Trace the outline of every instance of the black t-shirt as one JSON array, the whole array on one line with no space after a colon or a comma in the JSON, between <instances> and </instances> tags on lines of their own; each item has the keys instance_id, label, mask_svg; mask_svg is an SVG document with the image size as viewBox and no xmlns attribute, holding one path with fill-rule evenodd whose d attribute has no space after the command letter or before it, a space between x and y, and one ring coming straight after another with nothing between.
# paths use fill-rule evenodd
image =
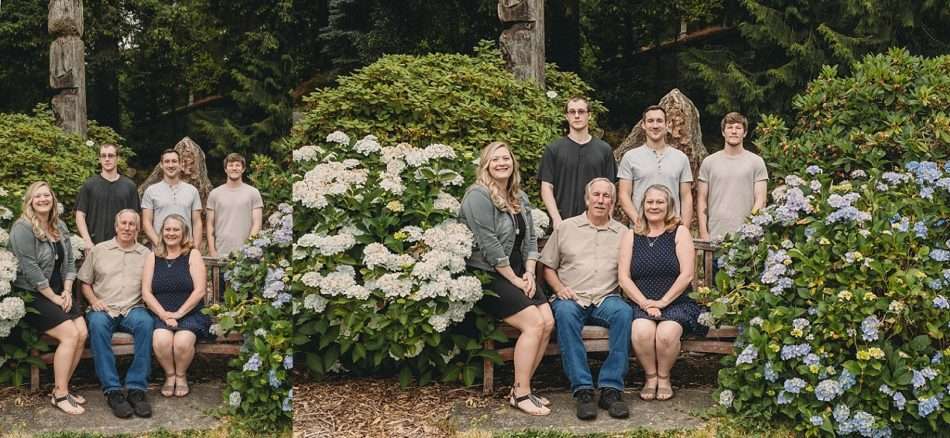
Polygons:
<instances>
[{"instance_id":1,"label":"black t-shirt","mask_svg":"<svg viewBox=\"0 0 950 438\"><path fill-rule=\"evenodd\" d=\"M98 174L86 179L78 194L76 209L85 213L87 228L94 243L99 243L111 239L115 236L115 216L121 209L133 209L140 212L140 202L136 186L129 178L121 175L116 181L109 181Z\"/></svg>"},{"instance_id":2,"label":"black t-shirt","mask_svg":"<svg viewBox=\"0 0 950 438\"><path fill-rule=\"evenodd\" d=\"M578 144L566 136L556 140L548 145L544 153L539 171L539 180L552 184L559 213L562 219L567 219L578 215L586 211L584 196L586 184L595 178L604 177L616 183L617 167L611 147L604 141L594 138L585 144Z\"/></svg>"}]
</instances>

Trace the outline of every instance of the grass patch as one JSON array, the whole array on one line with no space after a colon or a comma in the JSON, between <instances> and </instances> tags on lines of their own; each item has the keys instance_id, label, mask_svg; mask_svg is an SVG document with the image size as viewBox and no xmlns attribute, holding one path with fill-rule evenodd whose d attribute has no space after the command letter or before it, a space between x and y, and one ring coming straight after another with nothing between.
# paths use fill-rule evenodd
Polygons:
<instances>
[{"instance_id":1,"label":"grass patch","mask_svg":"<svg viewBox=\"0 0 950 438\"><path fill-rule=\"evenodd\" d=\"M263 436L274 437L291 437L292 433L288 430L278 433L272 433L262 434L228 424L224 424L213 429L199 430L171 431L161 429L151 432L136 434L108 434L81 432L51 432L34 435L26 432L15 432L3 436L13 438L25 438L29 437L40 438L232 438L247 438Z\"/></svg>"},{"instance_id":2,"label":"grass patch","mask_svg":"<svg viewBox=\"0 0 950 438\"><path fill-rule=\"evenodd\" d=\"M752 437L791 438L797 436L796 432L788 424L762 423L755 423L730 417L713 417L708 419L707 423L699 429L683 430L655 431L641 428L620 433L602 433L576 434L568 432L547 430L543 431L530 430L515 432L508 432L492 434L486 431L474 430L458 434L456 438L739 438Z\"/></svg>"}]
</instances>

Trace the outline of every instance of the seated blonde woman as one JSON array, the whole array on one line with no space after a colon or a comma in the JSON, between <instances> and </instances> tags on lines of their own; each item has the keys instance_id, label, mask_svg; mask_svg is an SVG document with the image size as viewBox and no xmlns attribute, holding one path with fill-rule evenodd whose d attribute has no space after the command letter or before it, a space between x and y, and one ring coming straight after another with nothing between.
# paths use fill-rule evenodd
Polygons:
<instances>
[{"instance_id":1,"label":"seated blonde woman","mask_svg":"<svg viewBox=\"0 0 950 438\"><path fill-rule=\"evenodd\" d=\"M190 393L186 374L194 356L196 339L210 337L210 318L201 312L207 283L206 268L200 253L192 247L191 233L183 217L174 213L164 219L161 229L161 239L151 255L146 258L143 275L142 294L144 301L155 317L155 330L152 338L153 352L165 372L166 380L161 389L161 395L183 397Z\"/></svg>"},{"instance_id":2,"label":"seated blonde woman","mask_svg":"<svg viewBox=\"0 0 950 438\"><path fill-rule=\"evenodd\" d=\"M648 188L639 207L640 218L634 229L628 231L622 241L618 268L620 284L625 293L633 302L634 318L631 337L635 353L645 372L647 378L639 396L645 400L666 400L674 396L670 380L670 372L680 352L680 339L684 333L705 335L707 328L697 322L704 309L688 295L694 273L695 251L692 238L686 226L682 225L674 207L672 194L666 186L657 183Z\"/></svg>"},{"instance_id":3,"label":"seated blonde woman","mask_svg":"<svg viewBox=\"0 0 950 438\"><path fill-rule=\"evenodd\" d=\"M24 318L25 323L57 340L53 361L54 387L51 397L52 404L67 414L80 414L84 412L85 398L69 393L69 383L83 352L83 347L88 336L87 326L78 306L74 301L72 284L77 275L68 231L64 222L59 219L58 202L48 183L39 180L28 187L24 196L21 216L13 225L10 232L10 247L18 262L16 277L13 283L15 288L31 292L34 300L28 305L38 312L28 312Z\"/></svg>"}]
</instances>

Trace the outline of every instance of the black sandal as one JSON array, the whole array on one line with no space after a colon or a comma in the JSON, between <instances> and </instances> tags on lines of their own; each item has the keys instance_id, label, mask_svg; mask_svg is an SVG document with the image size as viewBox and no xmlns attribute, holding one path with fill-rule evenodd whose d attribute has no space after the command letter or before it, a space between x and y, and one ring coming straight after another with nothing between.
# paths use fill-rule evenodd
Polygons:
<instances>
[{"instance_id":1,"label":"black sandal","mask_svg":"<svg viewBox=\"0 0 950 438\"><path fill-rule=\"evenodd\" d=\"M511 406L516 408L527 414L535 416L545 416L550 414L550 409L543 405L541 403L532 393L529 393L519 397L515 397L513 390L510 395L509 402ZM533 411L524 408L519 404L524 401L530 401L533 406L538 409Z\"/></svg>"}]
</instances>

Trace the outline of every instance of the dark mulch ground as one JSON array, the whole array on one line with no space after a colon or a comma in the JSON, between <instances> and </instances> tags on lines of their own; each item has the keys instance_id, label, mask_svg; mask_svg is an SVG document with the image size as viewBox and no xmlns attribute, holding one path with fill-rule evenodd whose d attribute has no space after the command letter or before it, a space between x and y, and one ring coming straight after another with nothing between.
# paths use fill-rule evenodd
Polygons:
<instances>
[{"instance_id":1,"label":"dark mulch ground","mask_svg":"<svg viewBox=\"0 0 950 438\"><path fill-rule=\"evenodd\" d=\"M491 397L482 397L480 385L467 388L456 385L435 384L424 387L400 388L397 378L354 378L346 376L337 376L320 383L301 383L294 387L294 437L443 437L452 436L455 432L450 416L454 405L459 402L482 407L493 399L502 400L507 394L513 379L513 369L510 362L496 368L495 375L496 381L495 394ZM715 385L721 356L684 354L672 370L674 388L695 387ZM569 390L569 383L563 373L559 357L546 357L540 366L534 382L536 392L543 393ZM627 387L638 388L643 384L643 372L632 358L631 367L626 380ZM592 368L596 371L605 354L592 354Z\"/></svg>"}]
</instances>

